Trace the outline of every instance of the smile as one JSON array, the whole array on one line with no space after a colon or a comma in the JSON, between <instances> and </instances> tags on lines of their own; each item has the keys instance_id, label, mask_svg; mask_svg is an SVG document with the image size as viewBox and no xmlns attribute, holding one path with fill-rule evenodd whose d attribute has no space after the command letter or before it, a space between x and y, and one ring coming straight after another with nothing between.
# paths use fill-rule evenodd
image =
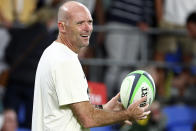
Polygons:
<instances>
[{"instance_id":1,"label":"smile","mask_svg":"<svg viewBox=\"0 0 196 131\"><path fill-rule=\"evenodd\" d=\"M81 37L89 37L89 35L81 35Z\"/></svg>"}]
</instances>

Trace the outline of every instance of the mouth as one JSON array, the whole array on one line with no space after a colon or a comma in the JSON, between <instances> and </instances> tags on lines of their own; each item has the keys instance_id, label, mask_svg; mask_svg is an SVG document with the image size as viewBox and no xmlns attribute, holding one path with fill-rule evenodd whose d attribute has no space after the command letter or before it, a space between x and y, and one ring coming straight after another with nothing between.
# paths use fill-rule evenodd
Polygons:
<instances>
[{"instance_id":1,"label":"mouth","mask_svg":"<svg viewBox=\"0 0 196 131\"><path fill-rule=\"evenodd\" d=\"M83 35L79 35L85 40L89 40L90 36L91 35L85 35L87 34Z\"/></svg>"},{"instance_id":2,"label":"mouth","mask_svg":"<svg viewBox=\"0 0 196 131\"><path fill-rule=\"evenodd\" d=\"M86 38L90 37L88 36L90 35L81 35L81 37Z\"/></svg>"}]
</instances>

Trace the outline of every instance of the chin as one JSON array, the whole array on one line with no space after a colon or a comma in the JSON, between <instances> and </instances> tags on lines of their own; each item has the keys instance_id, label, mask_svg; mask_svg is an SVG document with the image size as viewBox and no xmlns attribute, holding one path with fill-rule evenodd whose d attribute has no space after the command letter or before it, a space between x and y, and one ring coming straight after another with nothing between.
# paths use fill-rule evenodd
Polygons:
<instances>
[{"instance_id":1,"label":"chin","mask_svg":"<svg viewBox=\"0 0 196 131\"><path fill-rule=\"evenodd\" d=\"M89 45L89 42L85 42L87 43L83 43L83 47L85 47Z\"/></svg>"}]
</instances>

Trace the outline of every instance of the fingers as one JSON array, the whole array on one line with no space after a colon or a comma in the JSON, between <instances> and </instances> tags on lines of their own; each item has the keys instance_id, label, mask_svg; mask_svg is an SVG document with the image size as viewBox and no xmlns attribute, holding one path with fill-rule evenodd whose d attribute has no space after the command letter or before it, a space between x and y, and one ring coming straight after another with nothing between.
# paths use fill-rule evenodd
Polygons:
<instances>
[{"instance_id":1,"label":"fingers","mask_svg":"<svg viewBox=\"0 0 196 131\"><path fill-rule=\"evenodd\" d=\"M142 116L144 117L141 117L137 120L142 120L147 119L147 116Z\"/></svg>"},{"instance_id":2,"label":"fingers","mask_svg":"<svg viewBox=\"0 0 196 131\"><path fill-rule=\"evenodd\" d=\"M132 122L128 120L125 120L124 123L128 125L132 125Z\"/></svg>"},{"instance_id":3,"label":"fingers","mask_svg":"<svg viewBox=\"0 0 196 131\"><path fill-rule=\"evenodd\" d=\"M149 107L149 104L145 104L147 105L142 108L144 109L142 110L147 111Z\"/></svg>"},{"instance_id":4,"label":"fingers","mask_svg":"<svg viewBox=\"0 0 196 131\"><path fill-rule=\"evenodd\" d=\"M136 103L131 104L128 109L129 110L131 115L130 116L131 119L129 120L142 120L147 118L147 116L152 112L148 110L149 106L149 104L147 104L143 107L140 107L140 104L143 104L144 100L145 102L147 101L147 97L145 97L147 96L143 97L140 99L136 101L134 102Z\"/></svg>"},{"instance_id":5,"label":"fingers","mask_svg":"<svg viewBox=\"0 0 196 131\"><path fill-rule=\"evenodd\" d=\"M152 111L148 111L143 113L144 116L148 116L151 112Z\"/></svg>"},{"instance_id":6,"label":"fingers","mask_svg":"<svg viewBox=\"0 0 196 131\"><path fill-rule=\"evenodd\" d=\"M144 97L143 97L134 103L137 105L138 107L142 102L147 100L147 96L146 96Z\"/></svg>"},{"instance_id":7,"label":"fingers","mask_svg":"<svg viewBox=\"0 0 196 131\"><path fill-rule=\"evenodd\" d=\"M142 120L147 118L147 116L152 112L150 111L146 111L148 112L144 112L138 119L138 120Z\"/></svg>"}]
</instances>

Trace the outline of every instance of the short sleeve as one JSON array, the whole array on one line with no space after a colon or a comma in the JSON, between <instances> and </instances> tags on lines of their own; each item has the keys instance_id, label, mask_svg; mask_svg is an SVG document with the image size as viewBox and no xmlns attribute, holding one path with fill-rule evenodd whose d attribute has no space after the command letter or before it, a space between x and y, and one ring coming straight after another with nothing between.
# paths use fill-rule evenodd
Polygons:
<instances>
[{"instance_id":1,"label":"short sleeve","mask_svg":"<svg viewBox=\"0 0 196 131\"><path fill-rule=\"evenodd\" d=\"M88 93L87 92L88 86L87 81L81 66L79 62L75 61L70 61L66 62L63 62L56 65L53 73L55 84L55 89L57 94L59 105L60 106L83 101L89 101Z\"/></svg>"}]
</instances>

